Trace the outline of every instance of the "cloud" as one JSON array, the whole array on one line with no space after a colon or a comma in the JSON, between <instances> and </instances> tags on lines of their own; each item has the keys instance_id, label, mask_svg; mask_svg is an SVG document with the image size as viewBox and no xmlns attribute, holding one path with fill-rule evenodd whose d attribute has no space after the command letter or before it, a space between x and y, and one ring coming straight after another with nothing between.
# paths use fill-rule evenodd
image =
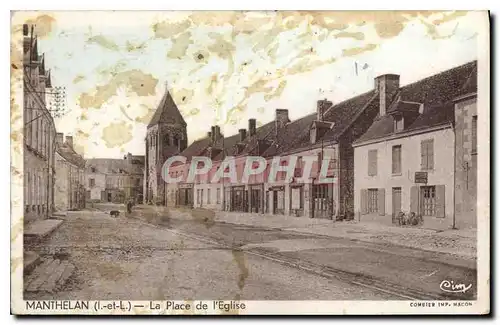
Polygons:
<instances>
[{"instance_id":1,"label":"cloud","mask_svg":"<svg viewBox=\"0 0 500 325\"><path fill-rule=\"evenodd\" d=\"M122 145L127 143L132 140L132 126L123 122L117 123L111 123L103 129L102 135L101 137L104 141L107 148L111 148L118 147Z\"/></svg>"},{"instance_id":2,"label":"cloud","mask_svg":"<svg viewBox=\"0 0 500 325\"><path fill-rule=\"evenodd\" d=\"M119 49L118 45L114 42L106 37L102 35L97 35L89 38L87 41L88 44L96 44L106 49L114 51L118 51Z\"/></svg>"},{"instance_id":3,"label":"cloud","mask_svg":"<svg viewBox=\"0 0 500 325\"><path fill-rule=\"evenodd\" d=\"M365 37L364 33L360 32L340 32L334 35L335 38L352 38L358 40L364 40Z\"/></svg>"},{"instance_id":4,"label":"cloud","mask_svg":"<svg viewBox=\"0 0 500 325\"><path fill-rule=\"evenodd\" d=\"M342 50L342 56L344 57L353 56L376 49L378 45L376 44L368 44L362 47L356 47L345 49Z\"/></svg>"},{"instance_id":5,"label":"cloud","mask_svg":"<svg viewBox=\"0 0 500 325\"><path fill-rule=\"evenodd\" d=\"M171 40L173 41L172 42L172 46L167 55L167 57L175 59L182 59L186 54L186 52L188 48L193 42L191 38L191 34L190 32L186 32Z\"/></svg>"},{"instance_id":6,"label":"cloud","mask_svg":"<svg viewBox=\"0 0 500 325\"><path fill-rule=\"evenodd\" d=\"M139 96L150 96L155 94L155 90L158 80L151 75L136 69L117 73L106 85L96 86L94 91L82 93L79 98L79 104L81 108L99 108L111 98L116 95L119 87L124 86L130 91Z\"/></svg>"},{"instance_id":7,"label":"cloud","mask_svg":"<svg viewBox=\"0 0 500 325\"><path fill-rule=\"evenodd\" d=\"M151 26L155 38L165 39L169 39L187 30L191 25L191 21L186 19L180 22L173 23L169 23L165 21L156 23Z\"/></svg>"}]
</instances>

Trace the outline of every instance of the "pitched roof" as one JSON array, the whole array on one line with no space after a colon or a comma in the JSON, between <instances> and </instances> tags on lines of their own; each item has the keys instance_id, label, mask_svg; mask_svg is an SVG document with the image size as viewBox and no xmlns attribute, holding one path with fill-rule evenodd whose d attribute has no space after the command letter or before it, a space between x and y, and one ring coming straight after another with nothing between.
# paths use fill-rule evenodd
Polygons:
<instances>
[{"instance_id":1,"label":"pitched roof","mask_svg":"<svg viewBox=\"0 0 500 325\"><path fill-rule=\"evenodd\" d=\"M172 97L167 87L164 95L148 125L148 128L157 124L162 123L177 123L186 126L186 123Z\"/></svg>"},{"instance_id":2,"label":"pitched roof","mask_svg":"<svg viewBox=\"0 0 500 325\"><path fill-rule=\"evenodd\" d=\"M315 118L316 114L311 114L286 124L285 126L276 131L272 138L273 142L269 147L262 155L266 157L273 156L278 154L282 152L285 152L295 147L300 146L300 143L304 142L305 138L309 139L309 127Z\"/></svg>"},{"instance_id":3,"label":"pitched roof","mask_svg":"<svg viewBox=\"0 0 500 325\"><path fill-rule=\"evenodd\" d=\"M423 104L423 112L412 122L405 126L403 131L397 133L403 133L419 129L429 128L450 123L454 120L454 108L451 103L453 99L466 94L477 90L477 61L474 61L437 74L408 85L401 88L396 96L395 102L400 101L414 102ZM394 133L394 118L390 113L396 109L398 105L392 104L387 114L381 117L378 115L374 122L362 136L354 142L357 143L385 137Z\"/></svg>"},{"instance_id":4,"label":"pitched roof","mask_svg":"<svg viewBox=\"0 0 500 325\"><path fill-rule=\"evenodd\" d=\"M187 158L188 162L193 156L198 156L202 153L205 148L209 146L211 140L206 137L201 139L197 140L192 143L183 151L179 154Z\"/></svg>"},{"instance_id":5,"label":"pitched roof","mask_svg":"<svg viewBox=\"0 0 500 325\"><path fill-rule=\"evenodd\" d=\"M326 111L323 117L323 121L333 123L331 127L322 137L316 140L330 140L337 141L345 130L365 108L367 104L373 101L376 97L375 92L371 91L333 105ZM317 117L317 113L312 113L289 123L283 128L279 130L275 141L264 154L266 156L271 156L286 152L293 150L297 150L311 146L310 137L310 127Z\"/></svg>"},{"instance_id":6,"label":"pitched roof","mask_svg":"<svg viewBox=\"0 0 500 325\"><path fill-rule=\"evenodd\" d=\"M188 162L193 156L200 156L208 154L210 149L216 149L217 151L215 155L212 159L214 161L222 160L228 156L236 156L245 154L258 153L259 142L268 139L270 135L274 135L275 121L270 122L257 128L255 136L246 135L245 141L241 142L239 133L225 137L224 135L212 144L211 140L207 137L202 138L195 141L179 154L187 158ZM237 150L237 145L241 144L243 148L239 153Z\"/></svg>"},{"instance_id":7,"label":"pitched roof","mask_svg":"<svg viewBox=\"0 0 500 325\"><path fill-rule=\"evenodd\" d=\"M86 160L86 168L94 167L97 172L107 174L121 174L138 175L142 175L144 166L143 164L132 163L124 159L102 158L93 158Z\"/></svg>"},{"instance_id":8,"label":"pitched roof","mask_svg":"<svg viewBox=\"0 0 500 325\"><path fill-rule=\"evenodd\" d=\"M85 160L81 155L77 153L68 145L64 143L64 144L60 145L56 144L56 150L59 155L67 161L72 164L78 167L83 168L85 167Z\"/></svg>"}]
</instances>

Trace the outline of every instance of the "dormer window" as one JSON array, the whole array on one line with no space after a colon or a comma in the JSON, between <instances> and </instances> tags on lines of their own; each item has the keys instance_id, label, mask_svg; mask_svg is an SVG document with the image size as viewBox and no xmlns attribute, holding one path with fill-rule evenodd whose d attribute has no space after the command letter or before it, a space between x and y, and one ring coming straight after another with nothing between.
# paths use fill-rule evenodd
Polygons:
<instances>
[{"instance_id":1,"label":"dormer window","mask_svg":"<svg viewBox=\"0 0 500 325\"><path fill-rule=\"evenodd\" d=\"M394 127L394 131L396 132L403 131L404 127L404 120L403 116L396 116L395 118Z\"/></svg>"},{"instance_id":2,"label":"dormer window","mask_svg":"<svg viewBox=\"0 0 500 325\"><path fill-rule=\"evenodd\" d=\"M317 130L315 126L313 126L310 131L310 140L311 144L317 143L316 142L316 134L317 134L316 130Z\"/></svg>"},{"instance_id":3,"label":"dormer window","mask_svg":"<svg viewBox=\"0 0 500 325\"><path fill-rule=\"evenodd\" d=\"M242 153L245 148L245 144L243 143L240 143L236 144L236 153L238 154Z\"/></svg>"},{"instance_id":4,"label":"dormer window","mask_svg":"<svg viewBox=\"0 0 500 325\"><path fill-rule=\"evenodd\" d=\"M333 128L334 124L333 122L319 121L314 121L310 129L310 140L311 144L314 144L323 137L325 136L329 129Z\"/></svg>"}]
</instances>

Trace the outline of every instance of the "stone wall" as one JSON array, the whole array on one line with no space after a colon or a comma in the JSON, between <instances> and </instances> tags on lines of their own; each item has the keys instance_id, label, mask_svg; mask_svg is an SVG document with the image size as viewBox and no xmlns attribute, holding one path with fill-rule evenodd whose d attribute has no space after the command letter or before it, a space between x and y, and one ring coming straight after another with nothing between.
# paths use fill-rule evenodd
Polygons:
<instances>
[{"instance_id":1,"label":"stone wall","mask_svg":"<svg viewBox=\"0 0 500 325\"><path fill-rule=\"evenodd\" d=\"M472 142L472 124L473 116L477 116L477 99L474 97L457 103L455 107L455 124L456 146L455 173L455 197L456 219L456 226L459 228L472 227L477 227L477 152L474 150Z\"/></svg>"}]
</instances>

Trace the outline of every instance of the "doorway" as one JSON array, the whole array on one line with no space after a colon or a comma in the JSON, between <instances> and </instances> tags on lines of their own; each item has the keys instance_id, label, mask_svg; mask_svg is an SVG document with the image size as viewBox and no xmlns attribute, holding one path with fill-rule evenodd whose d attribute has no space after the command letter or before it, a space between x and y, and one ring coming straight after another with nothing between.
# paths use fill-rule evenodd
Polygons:
<instances>
[{"instance_id":1,"label":"doorway","mask_svg":"<svg viewBox=\"0 0 500 325\"><path fill-rule=\"evenodd\" d=\"M273 200L273 209L272 213L275 214L284 214L285 212L285 192L283 187L279 188L276 188L272 190Z\"/></svg>"},{"instance_id":2,"label":"doorway","mask_svg":"<svg viewBox=\"0 0 500 325\"><path fill-rule=\"evenodd\" d=\"M112 201L112 194L111 193L107 193L107 201L110 202Z\"/></svg>"},{"instance_id":3,"label":"doorway","mask_svg":"<svg viewBox=\"0 0 500 325\"><path fill-rule=\"evenodd\" d=\"M333 184L314 184L313 187L313 207L312 205L313 211L313 218L330 218L333 214L333 202L332 204L333 199L332 195L333 191Z\"/></svg>"},{"instance_id":4,"label":"doorway","mask_svg":"<svg viewBox=\"0 0 500 325\"><path fill-rule=\"evenodd\" d=\"M397 217L398 219L398 215L401 210L401 187L393 187L392 190L392 220L393 224L398 222Z\"/></svg>"}]
</instances>

